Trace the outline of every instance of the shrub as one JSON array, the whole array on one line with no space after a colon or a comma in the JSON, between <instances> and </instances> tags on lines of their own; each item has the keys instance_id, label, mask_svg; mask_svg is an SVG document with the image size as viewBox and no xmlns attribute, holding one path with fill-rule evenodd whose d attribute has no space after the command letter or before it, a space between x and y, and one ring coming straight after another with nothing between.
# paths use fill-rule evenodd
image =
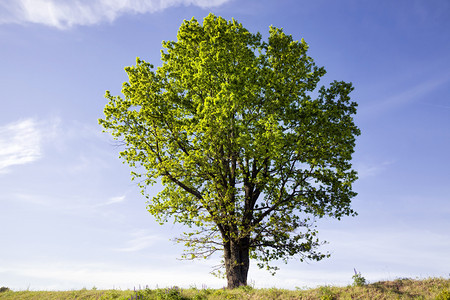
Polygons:
<instances>
[{"instance_id":1,"label":"shrub","mask_svg":"<svg viewBox=\"0 0 450 300\"><path fill-rule=\"evenodd\" d=\"M322 300L334 300L335 298L335 296L331 288L332 287L327 286L323 286L319 288L319 291L321 295L320 298Z\"/></svg>"},{"instance_id":2,"label":"shrub","mask_svg":"<svg viewBox=\"0 0 450 300\"><path fill-rule=\"evenodd\" d=\"M167 299L180 300L185 298L181 296L181 290L179 287L175 286L170 288L169 288L165 290L166 297L163 299Z\"/></svg>"},{"instance_id":3,"label":"shrub","mask_svg":"<svg viewBox=\"0 0 450 300\"><path fill-rule=\"evenodd\" d=\"M353 285L356 286L362 286L366 285L366 279L362 276L360 272L358 273L354 268L355 275L352 276L353 280L354 280Z\"/></svg>"}]
</instances>

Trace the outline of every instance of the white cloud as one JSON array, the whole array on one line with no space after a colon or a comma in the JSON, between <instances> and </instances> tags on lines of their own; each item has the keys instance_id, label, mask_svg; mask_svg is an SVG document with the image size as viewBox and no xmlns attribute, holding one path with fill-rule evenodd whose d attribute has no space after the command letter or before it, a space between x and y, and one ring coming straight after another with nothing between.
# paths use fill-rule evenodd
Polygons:
<instances>
[{"instance_id":1,"label":"white cloud","mask_svg":"<svg viewBox=\"0 0 450 300\"><path fill-rule=\"evenodd\" d=\"M170 7L183 5L187 6L191 5L206 8L217 7L230 0L62 0L11 0L8 2L0 3L0 23L36 23L58 28L59 29L66 29L74 26L83 25L91 25L106 21L112 21L124 14L137 14L152 13L163 10Z\"/></svg>"},{"instance_id":2,"label":"white cloud","mask_svg":"<svg viewBox=\"0 0 450 300\"><path fill-rule=\"evenodd\" d=\"M126 198L125 196L112 197L106 200L101 197L93 197L83 193L76 195L63 195L56 193L42 193L37 190L30 191L13 193L5 193L0 196L0 201L19 203L24 203L36 210L44 211L48 214L55 215L75 216L76 217L81 216L105 220L112 219L120 223L125 217L121 210L107 209L106 208L113 204L124 202ZM136 241L140 239L144 240L134 232L133 238L130 242L129 247L136 246ZM121 250L125 252L130 250Z\"/></svg>"},{"instance_id":3,"label":"white cloud","mask_svg":"<svg viewBox=\"0 0 450 300\"><path fill-rule=\"evenodd\" d=\"M46 120L36 120L32 118L24 119L4 125L0 125L0 174L10 172L10 167L17 165L19 165L31 163L43 157L43 148L45 144L53 143L57 139L61 121L59 118L54 118Z\"/></svg>"},{"instance_id":4,"label":"white cloud","mask_svg":"<svg viewBox=\"0 0 450 300\"><path fill-rule=\"evenodd\" d=\"M401 92L391 96L383 100L376 101L372 104L362 107L358 111L358 116L366 118L376 116L387 111L390 111L409 104L424 98L427 95L437 89L449 83L450 79L450 74L447 73L437 77L424 81Z\"/></svg>"},{"instance_id":5,"label":"white cloud","mask_svg":"<svg viewBox=\"0 0 450 300\"><path fill-rule=\"evenodd\" d=\"M125 201L126 197L125 195L121 195L123 196L118 196L109 198L106 202L101 203L94 206L95 208L100 207L106 206L123 202Z\"/></svg>"},{"instance_id":6,"label":"white cloud","mask_svg":"<svg viewBox=\"0 0 450 300\"><path fill-rule=\"evenodd\" d=\"M124 195L121 196L113 197L108 200L105 204L106 205L107 205L123 202L125 200L126 196Z\"/></svg>"},{"instance_id":7,"label":"white cloud","mask_svg":"<svg viewBox=\"0 0 450 300\"><path fill-rule=\"evenodd\" d=\"M360 179L364 179L364 178L376 176L385 171L386 168L394 163L394 161L387 161L379 163L373 164L375 163L369 163L361 162L356 164L355 166L358 173L359 180Z\"/></svg>"},{"instance_id":8,"label":"white cloud","mask_svg":"<svg viewBox=\"0 0 450 300\"><path fill-rule=\"evenodd\" d=\"M42 148L43 132L38 127L38 123L32 119L27 119L5 125L0 127L0 173L4 173L8 172L11 166L25 164L33 162L39 159L42 155Z\"/></svg>"},{"instance_id":9,"label":"white cloud","mask_svg":"<svg viewBox=\"0 0 450 300\"><path fill-rule=\"evenodd\" d=\"M135 252L147 248L153 244L157 241L161 239L159 236L155 235L148 234L146 231L142 230L137 230L131 234L131 238L127 243L127 247L118 249L117 250L121 252Z\"/></svg>"}]
</instances>

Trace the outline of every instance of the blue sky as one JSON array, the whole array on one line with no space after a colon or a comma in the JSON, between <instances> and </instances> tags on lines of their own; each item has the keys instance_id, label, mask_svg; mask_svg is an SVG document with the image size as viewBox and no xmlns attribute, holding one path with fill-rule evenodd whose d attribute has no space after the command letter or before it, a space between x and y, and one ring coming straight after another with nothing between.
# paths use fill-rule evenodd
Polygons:
<instances>
[{"instance_id":1,"label":"blue sky","mask_svg":"<svg viewBox=\"0 0 450 300\"><path fill-rule=\"evenodd\" d=\"M152 287L206 285L217 289L227 283L209 274L212 266L218 264L220 257L195 262L179 261L183 248L169 240L184 230L179 224L159 226L145 209L145 200L129 176L130 169L118 159L118 149L109 135L101 132L97 119L102 117L106 90L119 95L123 81L127 80L124 67L133 65L137 56L159 66L162 40L174 40L181 21L195 17L201 21L210 11L227 19L235 18L251 31L267 35L270 24L282 28L297 40L304 38L310 47L309 54L328 71L323 84L336 80L352 81L355 87L352 97L359 105L356 121L363 134L358 138L353 163L360 176L354 187L358 194L352 206L360 215L338 221L327 219L318 221L319 236L330 243L322 248L331 253L331 258L318 262L303 263L293 260L284 265L275 277L251 265L248 281L258 287L290 288L330 284L343 285L351 283L354 267L369 281L389 280L401 277L424 278L431 276L450 277L450 16L450 2L446 0L313 1L287 0L173 0L169 1L137 0L0 0L0 285L14 289L53 290L88 288L131 288L140 284ZM156 184L152 189L156 194L161 187Z\"/></svg>"}]
</instances>

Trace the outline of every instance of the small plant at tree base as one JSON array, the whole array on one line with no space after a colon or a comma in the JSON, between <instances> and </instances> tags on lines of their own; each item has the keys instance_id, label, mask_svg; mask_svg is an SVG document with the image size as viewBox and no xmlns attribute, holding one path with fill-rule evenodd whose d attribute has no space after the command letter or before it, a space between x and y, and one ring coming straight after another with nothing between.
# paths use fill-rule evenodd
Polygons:
<instances>
[{"instance_id":1,"label":"small plant at tree base","mask_svg":"<svg viewBox=\"0 0 450 300\"><path fill-rule=\"evenodd\" d=\"M367 284L366 279L362 276L360 272L358 273L355 268L354 271L355 275L352 276L353 280L354 280L353 285L356 286L363 286Z\"/></svg>"}]
</instances>

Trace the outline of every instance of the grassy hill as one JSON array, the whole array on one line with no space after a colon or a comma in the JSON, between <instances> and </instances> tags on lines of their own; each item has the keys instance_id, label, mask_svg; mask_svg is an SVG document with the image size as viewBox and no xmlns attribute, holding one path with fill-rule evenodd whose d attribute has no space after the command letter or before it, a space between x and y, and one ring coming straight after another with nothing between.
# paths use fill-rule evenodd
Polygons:
<instances>
[{"instance_id":1,"label":"grassy hill","mask_svg":"<svg viewBox=\"0 0 450 300\"><path fill-rule=\"evenodd\" d=\"M138 291L102 290L52 291L11 291L5 288L0 293L0 300L19 299L47 299L51 300L80 299L90 300L95 299L123 299L128 300L143 299L163 299L184 300L193 299L197 300L208 299L252 299L256 300L263 299L320 299L324 300L339 299L425 299L450 300L450 279L436 278L431 278L422 280L406 279L400 279L393 281L384 281L358 286L337 287L329 286L324 286L313 289L303 290L286 290L273 288L269 289L254 289L250 287L243 287L235 290L217 289L182 289L175 287L164 289L142 290Z\"/></svg>"}]
</instances>

